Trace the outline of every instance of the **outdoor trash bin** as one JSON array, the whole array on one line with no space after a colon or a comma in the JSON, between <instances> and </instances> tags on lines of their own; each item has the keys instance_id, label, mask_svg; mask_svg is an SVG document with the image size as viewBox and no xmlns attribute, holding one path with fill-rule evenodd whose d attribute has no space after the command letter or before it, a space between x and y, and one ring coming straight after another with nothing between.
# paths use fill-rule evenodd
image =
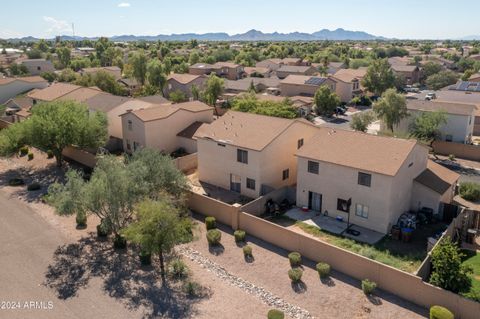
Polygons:
<instances>
[{"instance_id":1,"label":"outdoor trash bin","mask_svg":"<svg viewBox=\"0 0 480 319\"><path fill-rule=\"evenodd\" d=\"M402 228L401 231L402 241L405 242L410 242L413 230L412 228Z\"/></svg>"},{"instance_id":2,"label":"outdoor trash bin","mask_svg":"<svg viewBox=\"0 0 480 319\"><path fill-rule=\"evenodd\" d=\"M401 234L401 232L400 227L399 227L396 225L393 226L392 227L391 232L392 238L396 240L400 240Z\"/></svg>"}]
</instances>

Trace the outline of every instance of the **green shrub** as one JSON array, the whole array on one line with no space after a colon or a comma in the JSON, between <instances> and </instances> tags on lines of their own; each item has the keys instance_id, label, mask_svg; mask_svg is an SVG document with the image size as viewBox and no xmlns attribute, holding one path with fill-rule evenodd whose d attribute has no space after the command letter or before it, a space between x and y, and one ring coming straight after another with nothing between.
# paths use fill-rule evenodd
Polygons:
<instances>
[{"instance_id":1,"label":"green shrub","mask_svg":"<svg viewBox=\"0 0 480 319\"><path fill-rule=\"evenodd\" d=\"M460 183L460 185L459 192L461 197L467 200L472 201L478 201L480 198L480 184L472 182L462 182L464 183Z\"/></svg>"},{"instance_id":2,"label":"green shrub","mask_svg":"<svg viewBox=\"0 0 480 319\"><path fill-rule=\"evenodd\" d=\"M193 297L199 296L202 288L201 285L195 282L191 281L187 281L183 286L183 290L188 296Z\"/></svg>"},{"instance_id":3,"label":"green shrub","mask_svg":"<svg viewBox=\"0 0 480 319\"><path fill-rule=\"evenodd\" d=\"M147 251L143 250L141 250L139 254L139 258L142 265L151 265L151 253Z\"/></svg>"},{"instance_id":4,"label":"green shrub","mask_svg":"<svg viewBox=\"0 0 480 319\"><path fill-rule=\"evenodd\" d=\"M316 266L316 269L318 273L321 278L326 278L329 276L330 270L331 268L329 264L322 262L318 262Z\"/></svg>"},{"instance_id":5,"label":"green shrub","mask_svg":"<svg viewBox=\"0 0 480 319\"><path fill-rule=\"evenodd\" d=\"M177 279L186 278L188 275L188 268L186 264L180 259L174 259L169 265L168 272L171 277Z\"/></svg>"},{"instance_id":6,"label":"green shrub","mask_svg":"<svg viewBox=\"0 0 480 319\"><path fill-rule=\"evenodd\" d=\"M87 225L87 216L86 214L82 212L78 212L76 215L76 221L77 227L82 228L86 227Z\"/></svg>"},{"instance_id":7,"label":"green shrub","mask_svg":"<svg viewBox=\"0 0 480 319\"><path fill-rule=\"evenodd\" d=\"M297 252L293 252L288 255L288 256L291 267L295 267L300 266L302 262L301 255L301 254Z\"/></svg>"},{"instance_id":8,"label":"green shrub","mask_svg":"<svg viewBox=\"0 0 480 319\"><path fill-rule=\"evenodd\" d=\"M434 305L430 309L430 319L454 319L454 314L447 309L443 307Z\"/></svg>"},{"instance_id":9,"label":"green shrub","mask_svg":"<svg viewBox=\"0 0 480 319\"><path fill-rule=\"evenodd\" d=\"M252 251L252 247L248 245L247 245L243 247L243 253L245 257L251 257L253 256Z\"/></svg>"},{"instance_id":10,"label":"green shrub","mask_svg":"<svg viewBox=\"0 0 480 319\"><path fill-rule=\"evenodd\" d=\"M208 243L211 245L217 245L220 243L221 239L221 233L219 230L215 229L210 229L212 230L208 230L206 235Z\"/></svg>"},{"instance_id":11,"label":"green shrub","mask_svg":"<svg viewBox=\"0 0 480 319\"><path fill-rule=\"evenodd\" d=\"M283 312L279 310L275 309L270 309L272 310L269 310L267 315L267 319L284 319L284 317L285 317Z\"/></svg>"},{"instance_id":12,"label":"green shrub","mask_svg":"<svg viewBox=\"0 0 480 319\"><path fill-rule=\"evenodd\" d=\"M97 236L100 237L107 237L108 235L111 231L109 226L105 221L103 218L98 226L97 224Z\"/></svg>"},{"instance_id":13,"label":"green shrub","mask_svg":"<svg viewBox=\"0 0 480 319\"><path fill-rule=\"evenodd\" d=\"M21 178L13 178L9 180L8 185L11 186L21 186L25 185L25 183L23 179Z\"/></svg>"},{"instance_id":14,"label":"green shrub","mask_svg":"<svg viewBox=\"0 0 480 319\"><path fill-rule=\"evenodd\" d=\"M300 282L302 277L303 271L299 268L293 268L288 271L288 275L291 281L295 283Z\"/></svg>"},{"instance_id":15,"label":"green shrub","mask_svg":"<svg viewBox=\"0 0 480 319\"><path fill-rule=\"evenodd\" d=\"M208 230L215 229L216 227L216 219L214 217L208 216L210 217L206 217L205 220L206 229Z\"/></svg>"},{"instance_id":16,"label":"green shrub","mask_svg":"<svg viewBox=\"0 0 480 319\"><path fill-rule=\"evenodd\" d=\"M243 242L245 241L246 233L245 231L241 230L236 230L234 233L235 241L238 242Z\"/></svg>"},{"instance_id":17,"label":"green shrub","mask_svg":"<svg viewBox=\"0 0 480 319\"><path fill-rule=\"evenodd\" d=\"M362 284L361 284L363 292L367 295L371 295L375 290L377 285L376 284L375 282L371 281L368 279L364 279L363 281L362 279Z\"/></svg>"},{"instance_id":18,"label":"green shrub","mask_svg":"<svg viewBox=\"0 0 480 319\"><path fill-rule=\"evenodd\" d=\"M27 190L30 191L36 191L41 189L41 185L39 183L33 182L35 183L32 183L27 186Z\"/></svg>"},{"instance_id":19,"label":"green shrub","mask_svg":"<svg viewBox=\"0 0 480 319\"><path fill-rule=\"evenodd\" d=\"M453 154L449 154L448 157L450 161L455 161L455 155Z\"/></svg>"},{"instance_id":20,"label":"green shrub","mask_svg":"<svg viewBox=\"0 0 480 319\"><path fill-rule=\"evenodd\" d=\"M127 241L125 237L121 235L117 234L114 238L113 243L114 248L117 249L126 249L127 247Z\"/></svg>"},{"instance_id":21,"label":"green shrub","mask_svg":"<svg viewBox=\"0 0 480 319\"><path fill-rule=\"evenodd\" d=\"M29 154L28 152L28 159L29 161L33 160L34 156L34 154L30 152Z\"/></svg>"},{"instance_id":22,"label":"green shrub","mask_svg":"<svg viewBox=\"0 0 480 319\"><path fill-rule=\"evenodd\" d=\"M20 156L26 156L29 152L29 148L25 146L23 147L21 147L20 150Z\"/></svg>"},{"instance_id":23,"label":"green shrub","mask_svg":"<svg viewBox=\"0 0 480 319\"><path fill-rule=\"evenodd\" d=\"M52 151L51 150L47 150L47 158L50 159L54 157L54 155Z\"/></svg>"}]
</instances>

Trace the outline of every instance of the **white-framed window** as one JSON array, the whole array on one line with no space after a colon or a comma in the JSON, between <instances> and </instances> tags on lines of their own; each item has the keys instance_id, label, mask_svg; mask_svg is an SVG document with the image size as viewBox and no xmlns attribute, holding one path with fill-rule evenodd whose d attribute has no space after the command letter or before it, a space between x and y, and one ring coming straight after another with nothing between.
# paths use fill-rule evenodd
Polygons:
<instances>
[{"instance_id":1,"label":"white-framed window","mask_svg":"<svg viewBox=\"0 0 480 319\"><path fill-rule=\"evenodd\" d=\"M308 172L310 173L317 174L318 176L319 172L319 163L317 162L312 161L308 161Z\"/></svg>"},{"instance_id":2,"label":"white-framed window","mask_svg":"<svg viewBox=\"0 0 480 319\"><path fill-rule=\"evenodd\" d=\"M244 163L244 164L248 164L248 151L239 149L237 149L237 162Z\"/></svg>"},{"instance_id":3,"label":"white-framed window","mask_svg":"<svg viewBox=\"0 0 480 319\"><path fill-rule=\"evenodd\" d=\"M358 175L358 184L361 185L369 187L371 186L371 174L359 172Z\"/></svg>"},{"instance_id":4,"label":"white-framed window","mask_svg":"<svg viewBox=\"0 0 480 319\"><path fill-rule=\"evenodd\" d=\"M131 131L132 129L132 125L133 127L132 122L131 120L128 120L127 124L128 126L128 130Z\"/></svg>"},{"instance_id":5,"label":"white-framed window","mask_svg":"<svg viewBox=\"0 0 480 319\"><path fill-rule=\"evenodd\" d=\"M246 181L246 187L249 189L255 190L256 186L255 185L255 180L250 178L247 178Z\"/></svg>"},{"instance_id":6,"label":"white-framed window","mask_svg":"<svg viewBox=\"0 0 480 319\"><path fill-rule=\"evenodd\" d=\"M368 206L362 204L358 204L358 202L355 207L355 215L366 219L368 218L369 208Z\"/></svg>"}]
</instances>

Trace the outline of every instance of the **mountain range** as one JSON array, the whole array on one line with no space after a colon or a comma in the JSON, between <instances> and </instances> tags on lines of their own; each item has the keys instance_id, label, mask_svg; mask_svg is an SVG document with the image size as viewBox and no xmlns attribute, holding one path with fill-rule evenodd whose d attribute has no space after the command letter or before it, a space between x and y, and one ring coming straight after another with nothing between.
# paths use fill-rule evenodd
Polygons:
<instances>
[{"instance_id":1,"label":"mountain range","mask_svg":"<svg viewBox=\"0 0 480 319\"><path fill-rule=\"evenodd\" d=\"M355 40L359 41L366 40L387 40L387 38L377 36L361 31L350 31L339 28L335 30L323 29L313 33L303 33L299 32L285 33L280 33L276 32L270 33L265 33L253 29L244 33L231 35L224 33L212 33L198 34L194 33L176 34L165 35L161 34L153 36L129 35L121 35L109 37L111 41L125 42L134 41L186 41L194 39L202 41L305 41L328 40ZM84 37L62 35L62 40L95 40L99 37ZM7 39L10 41L22 41L31 42L38 41L40 38L30 37L17 38Z\"/></svg>"}]
</instances>

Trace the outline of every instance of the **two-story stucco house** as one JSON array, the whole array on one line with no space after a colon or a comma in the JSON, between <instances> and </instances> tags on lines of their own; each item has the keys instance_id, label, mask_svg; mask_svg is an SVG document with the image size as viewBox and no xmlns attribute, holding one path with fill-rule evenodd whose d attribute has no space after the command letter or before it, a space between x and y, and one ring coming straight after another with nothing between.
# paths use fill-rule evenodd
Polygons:
<instances>
[{"instance_id":1,"label":"two-story stucco house","mask_svg":"<svg viewBox=\"0 0 480 319\"><path fill-rule=\"evenodd\" d=\"M441 200L449 204L453 196L453 191L458 175L450 171L446 174L436 166L429 170L427 148L419 144L414 140L409 140L377 136L351 131L319 128L316 135L305 143L304 147L297 152L298 163L297 176L297 206L304 207L334 217L340 217L351 223L383 233L388 233L401 214L420 207L430 207L437 213L441 208ZM437 181L442 181L442 186L436 189Z\"/></svg>"},{"instance_id":2,"label":"two-story stucco house","mask_svg":"<svg viewBox=\"0 0 480 319\"><path fill-rule=\"evenodd\" d=\"M21 61L21 64L25 66L28 70L29 74L34 75L39 75L44 72L52 72L56 71L51 61L44 59L28 59Z\"/></svg>"},{"instance_id":3,"label":"two-story stucco house","mask_svg":"<svg viewBox=\"0 0 480 319\"><path fill-rule=\"evenodd\" d=\"M303 146L304 142L310 138L317 132L317 128L308 121L301 119L293 120L239 112L230 111L213 122L209 125L204 125L197 133L198 163L198 176L200 181L237 192L249 197L254 198L278 188L296 183L296 163L295 152Z\"/></svg>"},{"instance_id":4,"label":"two-story stucco house","mask_svg":"<svg viewBox=\"0 0 480 319\"><path fill-rule=\"evenodd\" d=\"M339 69L332 77L336 82L336 93L339 97L342 102L349 102L353 97L358 96L362 94L361 81L365 75L367 70L366 68L360 68L358 69Z\"/></svg>"},{"instance_id":5,"label":"two-story stucco house","mask_svg":"<svg viewBox=\"0 0 480 319\"><path fill-rule=\"evenodd\" d=\"M213 119L213 108L199 101L192 101L170 105L161 105L155 106L145 109L139 109L132 111L128 111L121 115L122 124L124 149L127 153L131 153L141 148L147 147L156 149L170 154L180 148L184 149L189 153L193 153L197 151L196 140L192 137L202 123L210 123Z\"/></svg>"},{"instance_id":6,"label":"two-story stucco house","mask_svg":"<svg viewBox=\"0 0 480 319\"><path fill-rule=\"evenodd\" d=\"M316 92L320 86L325 85L329 87L332 92L336 92L336 86L337 82L333 78L319 77L315 76L293 75L289 75L288 77L280 81L279 87L281 92L281 96L308 96L313 97Z\"/></svg>"},{"instance_id":7,"label":"two-story stucco house","mask_svg":"<svg viewBox=\"0 0 480 319\"><path fill-rule=\"evenodd\" d=\"M218 62L212 65L205 63L197 63L189 67L189 74L196 75L207 75L214 72L217 76L225 78L231 80L237 80L243 77L244 69L243 71L243 66L234 63L228 62Z\"/></svg>"},{"instance_id":8,"label":"two-story stucco house","mask_svg":"<svg viewBox=\"0 0 480 319\"><path fill-rule=\"evenodd\" d=\"M460 143L470 143L473 135L476 110L476 106L472 104L467 104L448 102L417 100L407 100L407 109L409 113L408 117L401 120L399 124L394 127L394 131L404 132L408 132L410 127L414 122L416 117L425 112L444 111L447 117L447 121L439 127L439 134L438 139L444 141ZM383 129L383 122L380 127Z\"/></svg>"},{"instance_id":9,"label":"two-story stucco house","mask_svg":"<svg viewBox=\"0 0 480 319\"><path fill-rule=\"evenodd\" d=\"M192 88L194 85L200 90L202 90L207 79L204 75L182 74L177 74L173 73L168 76L166 85L164 89L165 96L169 96L170 93L174 92L179 91L183 93L188 97L192 97Z\"/></svg>"}]
</instances>

